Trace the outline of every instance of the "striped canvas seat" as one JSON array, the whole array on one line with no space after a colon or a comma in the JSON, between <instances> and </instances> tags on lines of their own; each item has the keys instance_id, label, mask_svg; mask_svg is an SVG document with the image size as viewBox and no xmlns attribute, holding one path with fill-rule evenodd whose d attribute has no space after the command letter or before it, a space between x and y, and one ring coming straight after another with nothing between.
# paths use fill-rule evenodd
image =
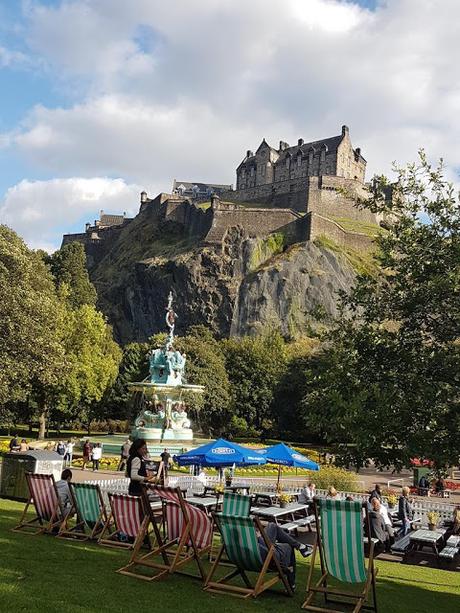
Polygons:
<instances>
[{"instance_id":1,"label":"striped canvas seat","mask_svg":"<svg viewBox=\"0 0 460 613\"><path fill-rule=\"evenodd\" d=\"M47 532L51 532L61 524L64 516L53 475L49 474L39 474L25 473L29 491L29 497L19 524L12 531L25 531L31 534L37 534ZM26 516L28 509L32 504L36 514L33 519L26 521Z\"/></svg>"},{"instance_id":2,"label":"striped canvas seat","mask_svg":"<svg viewBox=\"0 0 460 613\"><path fill-rule=\"evenodd\" d=\"M251 504L251 500L250 496L229 492L224 492L223 503L223 507L222 514L228 516L249 516Z\"/></svg>"},{"instance_id":3,"label":"striped canvas seat","mask_svg":"<svg viewBox=\"0 0 460 613\"><path fill-rule=\"evenodd\" d=\"M320 513L322 533L322 538L326 567L329 573L340 581L350 583L363 583L368 575L365 566L362 501L347 501L328 499L320 501Z\"/></svg>"},{"instance_id":4,"label":"striped canvas seat","mask_svg":"<svg viewBox=\"0 0 460 613\"><path fill-rule=\"evenodd\" d=\"M286 577L275 554L274 544L269 541L258 518L252 518L248 516L237 516L213 513L213 517L222 538L222 544L205 584L205 589L212 592L228 594L244 598L255 597L281 580L288 595L293 594ZM226 552L229 561L236 569L218 579L214 579L220 564L229 564L223 561L223 553ZM267 552L265 559L261 556L257 531L259 532ZM253 587L246 571L258 572L258 576ZM230 582L235 578L242 578L245 587ZM266 581L265 576L272 568L277 574Z\"/></svg>"},{"instance_id":5,"label":"striped canvas seat","mask_svg":"<svg viewBox=\"0 0 460 613\"><path fill-rule=\"evenodd\" d=\"M328 603L334 601L334 595L341 598L335 602L354 604L353 613L358 613L363 607L377 611L375 579L376 573L373 562L374 542L369 538L369 557L367 569L364 552L364 535L363 512L369 535L370 528L367 503L332 499L315 499L314 503L317 531L317 540L313 552L307 586L307 598L303 605L306 610L319 611L324 610L329 612L336 610L330 608L324 609L312 604L317 593L323 594ZM328 580L332 577L345 584L364 584L360 592L341 590L329 587ZM317 583L313 584L312 578L316 555L319 550L322 576ZM371 586L373 593L372 603L366 604Z\"/></svg>"},{"instance_id":6,"label":"striped canvas seat","mask_svg":"<svg viewBox=\"0 0 460 613\"><path fill-rule=\"evenodd\" d=\"M136 545L137 539L149 521L149 513L144 508L144 503L141 497L118 493L108 493L111 512L100 536L98 543L107 546L133 549Z\"/></svg>"},{"instance_id":7,"label":"striped canvas seat","mask_svg":"<svg viewBox=\"0 0 460 613\"><path fill-rule=\"evenodd\" d=\"M259 550L259 545L253 520L249 517L229 516L223 514L219 516L219 522L222 537L229 560L237 566L249 571L258 571L262 568L263 562Z\"/></svg>"},{"instance_id":8,"label":"striped canvas seat","mask_svg":"<svg viewBox=\"0 0 460 613\"><path fill-rule=\"evenodd\" d=\"M71 527L72 519L69 514L62 523L58 536L61 538L74 539L94 539L103 528L107 520L104 503L99 485L94 483L70 483L69 486L74 509L76 514L76 521L75 525Z\"/></svg>"},{"instance_id":9,"label":"striped canvas seat","mask_svg":"<svg viewBox=\"0 0 460 613\"><path fill-rule=\"evenodd\" d=\"M139 555L139 545L147 530L146 524L139 534L129 563L117 572L146 580L154 580L166 577L175 572L186 573L181 570L184 565L195 562L198 569L198 575L194 574L189 576L205 579L205 573L201 558L210 551L212 538L212 522L205 512L189 504L184 500L180 488L172 488L149 484L143 484L143 494L144 506L149 509L149 516L156 539L156 548L143 555ZM163 518L166 524L167 537L162 533L150 505L149 493L159 496L163 503ZM147 572L155 573L147 576Z\"/></svg>"}]
</instances>

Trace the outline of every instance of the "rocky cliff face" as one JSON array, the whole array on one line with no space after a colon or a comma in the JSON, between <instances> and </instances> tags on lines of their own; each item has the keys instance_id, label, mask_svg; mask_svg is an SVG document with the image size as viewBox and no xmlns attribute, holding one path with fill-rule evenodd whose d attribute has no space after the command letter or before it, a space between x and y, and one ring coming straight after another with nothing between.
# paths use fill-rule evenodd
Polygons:
<instances>
[{"instance_id":1,"label":"rocky cliff face","mask_svg":"<svg viewBox=\"0 0 460 613\"><path fill-rule=\"evenodd\" d=\"M285 335L294 336L330 319L336 314L337 290L349 290L355 278L354 270L344 255L325 246L317 245L312 242L295 244L285 249L282 235L271 235L265 239L245 238L240 228L231 228L223 242L222 251L201 245L192 239L184 239L172 224L158 227L152 235L151 226L141 219L134 222L120 235L90 272L99 294L100 306L113 326L117 337L122 343L145 340L152 334L165 329L165 307L170 289L175 295L175 309L179 315L176 331L180 334L193 324L205 324L221 336L252 334L260 331L269 324L279 327Z\"/></svg>"}]
</instances>

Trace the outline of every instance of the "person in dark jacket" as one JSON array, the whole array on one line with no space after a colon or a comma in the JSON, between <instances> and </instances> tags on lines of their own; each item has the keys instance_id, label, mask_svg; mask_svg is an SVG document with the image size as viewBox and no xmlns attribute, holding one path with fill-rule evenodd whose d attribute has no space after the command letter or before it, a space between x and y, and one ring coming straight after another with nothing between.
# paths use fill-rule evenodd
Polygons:
<instances>
[{"instance_id":1,"label":"person in dark jacket","mask_svg":"<svg viewBox=\"0 0 460 613\"><path fill-rule=\"evenodd\" d=\"M377 498L381 503L382 501L382 495L381 488L379 484L376 484L374 489L371 493L369 497L370 504L373 498Z\"/></svg>"},{"instance_id":2,"label":"person in dark jacket","mask_svg":"<svg viewBox=\"0 0 460 613\"><path fill-rule=\"evenodd\" d=\"M371 532L370 537L378 539L381 546L384 550L389 550L390 546L390 535L387 529L383 515L381 513L381 501L375 497L371 501L371 509L369 513L370 528Z\"/></svg>"},{"instance_id":3,"label":"person in dark jacket","mask_svg":"<svg viewBox=\"0 0 460 613\"><path fill-rule=\"evenodd\" d=\"M413 517L413 511L411 503L409 499L409 494L410 492L409 487L406 486L402 488L402 494L399 499L398 512L398 517L402 522L402 526L399 532L399 536L404 536L410 531L411 525L411 521Z\"/></svg>"},{"instance_id":4,"label":"person in dark jacket","mask_svg":"<svg viewBox=\"0 0 460 613\"><path fill-rule=\"evenodd\" d=\"M127 469L126 474L130 481L128 491L129 495L140 496L142 493L141 483L150 481L150 479L147 475L146 457L148 456L148 451L145 439L136 439L132 444L129 451L129 455L127 463Z\"/></svg>"},{"instance_id":5,"label":"person in dark jacket","mask_svg":"<svg viewBox=\"0 0 460 613\"><path fill-rule=\"evenodd\" d=\"M429 492L430 486L430 485L425 475L422 475L422 476L419 481L418 486L418 494L421 496L427 496Z\"/></svg>"}]
</instances>

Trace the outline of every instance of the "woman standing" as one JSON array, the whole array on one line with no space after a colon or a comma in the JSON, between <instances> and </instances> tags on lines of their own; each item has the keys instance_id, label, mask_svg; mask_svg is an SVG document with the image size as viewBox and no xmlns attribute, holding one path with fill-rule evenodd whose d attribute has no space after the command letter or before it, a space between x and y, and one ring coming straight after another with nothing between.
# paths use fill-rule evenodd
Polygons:
<instances>
[{"instance_id":1,"label":"woman standing","mask_svg":"<svg viewBox=\"0 0 460 613\"><path fill-rule=\"evenodd\" d=\"M127 463L127 469L126 474L130 480L128 492L131 495L140 496L142 492L141 483L151 480L147 477L146 457L148 453L146 442L144 439L136 439L132 444L129 451L129 455Z\"/></svg>"}]
</instances>

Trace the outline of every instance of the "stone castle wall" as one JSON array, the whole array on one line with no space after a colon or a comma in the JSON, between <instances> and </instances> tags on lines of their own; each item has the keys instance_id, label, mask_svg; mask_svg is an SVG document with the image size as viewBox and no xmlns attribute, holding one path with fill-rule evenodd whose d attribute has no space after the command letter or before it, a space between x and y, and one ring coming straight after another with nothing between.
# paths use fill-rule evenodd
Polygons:
<instances>
[{"instance_id":1,"label":"stone castle wall","mask_svg":"<svg viewBox=\"0 0 460 613\"><path fill-rule=\"evenodd\" d=\"M365 234L346 231L338 224L332 220L316 213L311 212L307 214L307 236L305 240L313 240L321 236L325 236L339 245L352 248L358 251L370 251L373 247L373 242L371 238Z\"/></svg>"},{"instance_id":2,"label":"stone castle wall","mask_svg":"<svg viewBox=\"0 0 460 613\"><path fill-rule=\"evenodd\" d=\"M221 244L228 230L233 227L240 227L246 236L265 236L273 232L283 231L289 243L305 239L301 237L301 229L297 223L301 216L290 209L241 208L230 203L220 203L218 207L213 208L213 218L211 228L203 240L204 244L215 245Z\"/></svg>"}]
</instances>

